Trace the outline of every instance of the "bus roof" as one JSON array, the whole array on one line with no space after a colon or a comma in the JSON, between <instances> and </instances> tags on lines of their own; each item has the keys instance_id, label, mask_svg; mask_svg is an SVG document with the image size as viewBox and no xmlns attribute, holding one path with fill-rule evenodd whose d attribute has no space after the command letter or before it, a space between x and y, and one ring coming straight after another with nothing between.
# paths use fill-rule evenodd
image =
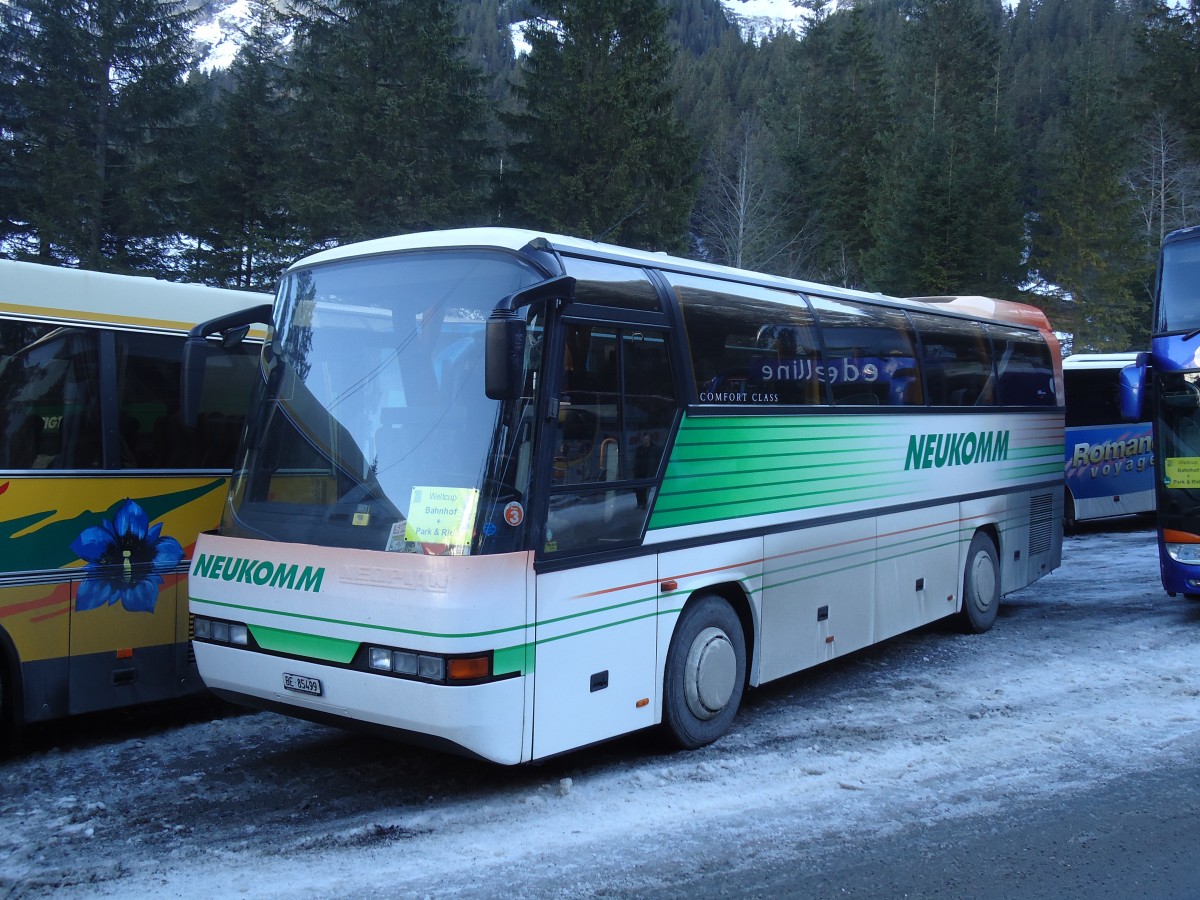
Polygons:
<instances>
[{"instance_id":1,"label":"bus roof","mask_svg":"<svg viewBox=\"0 0 1200 900\"><path fill-rule=\"evenodd\" d=\"M1073 354L1063 359L1063 369L1101 369L1122 368L1135 362L1140 354L1136 352L1122 352L1118 353L1091 353Z\"/></svg>"},{"instance_id":2,"label":"bus roof","mask_svg":"<svg viewBox=\"0 0 1200 900\"><path fill-rule=\"evenodd\" d=\"M1175 230L1167 234L1163 239L1164 245L1178 241L1200 238L1200 225L1196 225Z\"/></svg>"},{"instance_id":3,"label":"bus roof","mask_svg":"<svg viewBox=\"0 0 1200 900\"><path fill-rule=\"evenodd\" d=\"M179 331L187 331L194 325L225 314L272 302L267 294L169 282L149 277L120 275L0 259L0 312L55 320Z\"/></svg>"},{"instance_id":4,"label":"bus roof","mask_svg":"<svg viewBox=\"0 0 1200 900\"><path fill-rule=\"evenodd\" d=\"M1044 313L1035 306L978 296L896 297L760 273L652 252L638 250L572 237L524 229L493 227L478 227L413 233L344 245L318 252L296 262L287 270L355 258L410 250L462 248L518 250L540 244L561 253L635 264L653 268L690 273L831 297L891 304L907 308L936 312L949 312L973 318L983 318L1049 331L1050 325Z\"/></svg>"}]
</instances>

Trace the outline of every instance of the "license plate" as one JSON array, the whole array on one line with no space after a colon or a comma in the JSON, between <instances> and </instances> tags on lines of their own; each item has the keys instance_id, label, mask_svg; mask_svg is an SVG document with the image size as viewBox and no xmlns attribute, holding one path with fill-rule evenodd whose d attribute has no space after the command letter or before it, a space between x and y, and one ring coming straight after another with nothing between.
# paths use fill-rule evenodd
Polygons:
<instances>
[{"instance_id":1,"label":"license plate","mask_svg":"<svg viewBox=\"0 0 1200 900\"><path fill-rule=\"evenodd\" d=\"M318 696L322 694L322 686L320 680L316 678L288 673L284 673L283 678L284 688L291 691L309 694Z\"/></svg>"}]
</instances>

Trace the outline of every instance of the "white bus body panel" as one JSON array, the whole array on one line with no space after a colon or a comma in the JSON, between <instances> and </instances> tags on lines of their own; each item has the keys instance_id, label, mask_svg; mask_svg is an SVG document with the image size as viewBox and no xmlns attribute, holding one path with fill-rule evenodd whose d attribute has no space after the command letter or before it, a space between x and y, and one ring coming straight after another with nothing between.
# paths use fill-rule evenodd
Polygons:
<instances>
[{"instance_id":1,"label":"white bus body panel","mask_svg":"<svg viewBox=\"0 0 1200 900\"><path fill-rule=\"evenodd\" d=\"M656 671L657 559L649 556L537 575L536 669L534 679L533 758L541 758L655 724Z\"/></svg>"},{"instance_id":2,"label":"white bus body panel","mask_svg":"<svg viewBox=\"0 0 1200 900\"><path fill-rule=\"evenodd\" d=\"M189 581L192 613L246 624L261 643L272 636L270 629L297 635L441 654L465 654L494 650L519 661L511 678L479 685L439 685L353 669L316 660L254 652L195 642L200 675L210 687L444 738L490 760L513 763L527 760L531 725L526 686L532 666L532 613L527 588L532 554L517 553L483 557L426 556L288 544L200 535ZM225 562L215 576L203 574L216 557L322 570L318 591L254 583L244 572L256 569ZM324 693L316 698L283 690L283 673L320 678ZM234 566L235 578L222 577L227 566Z\"/></svg>"},{"instance_id":3,"label":"white bus body panel","mask_svg":"<svg viewBox=\"0 0 1200 900\"><path fill-rule=\"evenodd\" d=\"M876 588L874 574L876 533L874 520L869 518L767 536L765 542L760 663L756 685L828 660L835 656L871 643L875 620Z\"/></svg>"}]
</instances>

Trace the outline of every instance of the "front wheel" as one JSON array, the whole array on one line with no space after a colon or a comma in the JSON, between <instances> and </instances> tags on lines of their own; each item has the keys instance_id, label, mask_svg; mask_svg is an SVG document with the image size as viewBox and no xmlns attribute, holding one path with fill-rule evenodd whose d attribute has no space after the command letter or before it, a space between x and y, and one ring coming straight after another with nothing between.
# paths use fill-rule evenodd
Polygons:
<instances>
[{"instance_id":1,"label":"front wheel","mask_svg":"<svg viewBox=\"0 0 1200 900\"><path fill-rule=\"evenodd\" d=\"M683 610L669 649L664 677L663 722L676 744L686 749L694 749L712 742L726 731L737 713L746 679L746 643L740 620L728 602L718 595L703 595L690 602Z\"/></svg>"},{"instance_id":2,"label":"front wheel","mask_svg":"<svg viewBox=\"0 0 1200 900\"><path fill-rule=\"evenodd\" d=\"M983 633L990 629L996 620L1000 599L1000 572L996 548L988 536L981 532L975 534L969 547L963 580L962 608L959 615L959 624L966 633Z\"/></svg>"}]
</instances>

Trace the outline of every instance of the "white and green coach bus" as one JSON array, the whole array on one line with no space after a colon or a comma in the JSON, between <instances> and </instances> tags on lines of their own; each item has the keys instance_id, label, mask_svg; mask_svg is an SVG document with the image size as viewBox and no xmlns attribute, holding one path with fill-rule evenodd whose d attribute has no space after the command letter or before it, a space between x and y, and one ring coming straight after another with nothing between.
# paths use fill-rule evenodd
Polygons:
<instances>
[{"instance_id":1,"label":"white and green coach bus","mask_svg":"<svg viewBox=\"0 0 1200 900\"><path fill-rule=\"evenodd\" d=\"M357 727L506 764L529 762L661 723L681 746L694 748L719 738L736 714L744 690L949 616L976 633L991 627L1001 598L1060 564L1064 449L1060 352L1043 314L1035 308L975 297L894 299L534 232L489 228L413 234L324 251L294 264L282 277L249 420L218 532L200 537L189 578L197 661L207 686L230 700L323 722Z\"/></svg>"}]
</instances>

